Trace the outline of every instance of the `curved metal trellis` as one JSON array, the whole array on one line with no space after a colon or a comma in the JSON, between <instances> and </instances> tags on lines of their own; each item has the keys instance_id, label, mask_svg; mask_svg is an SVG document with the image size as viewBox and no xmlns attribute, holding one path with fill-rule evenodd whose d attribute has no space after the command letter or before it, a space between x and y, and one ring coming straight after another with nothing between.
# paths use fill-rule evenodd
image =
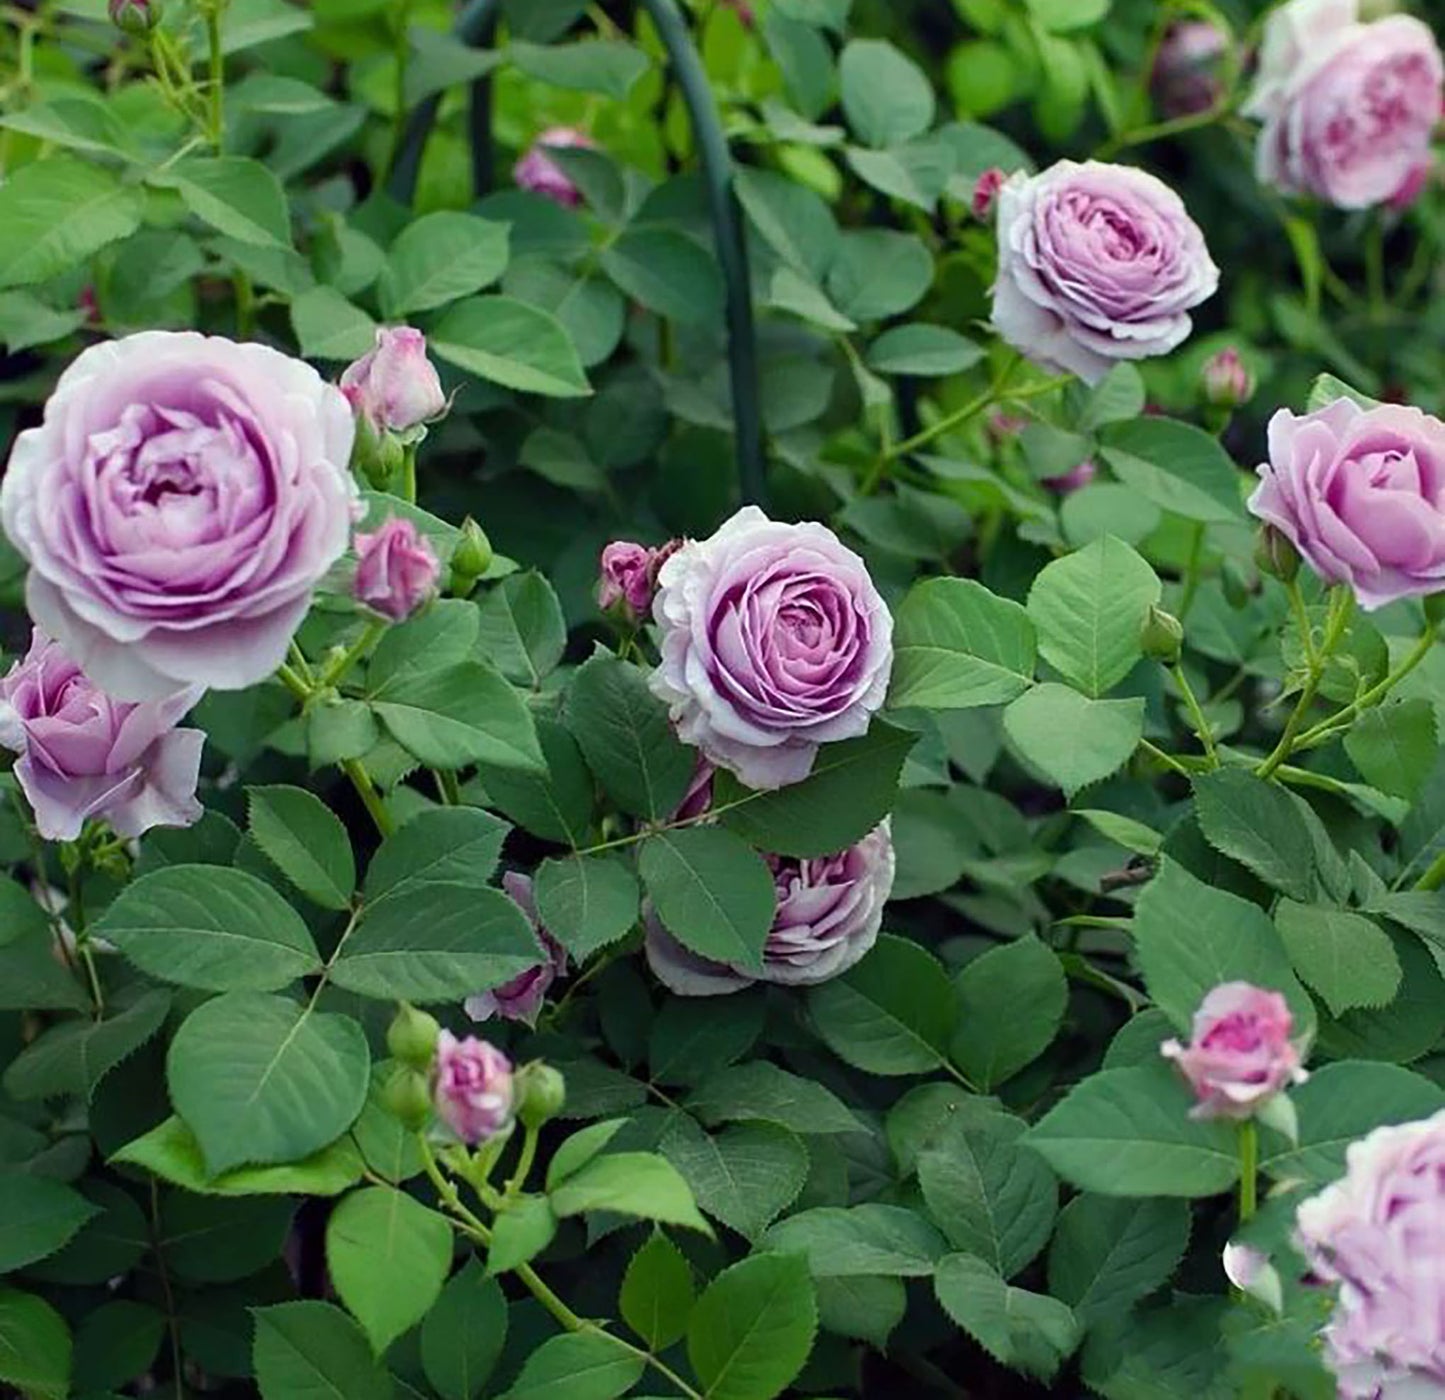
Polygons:
<instances>
[{"instance_id":1,"label":"curved metal trellis","mask_svg":"<svg viewBox=\"0 0 1445 1400\"><path fill-rule=\"evenodd\" d=\"M724 282L732 402L741 495L745 503L765 502L765 447L760 403L757 343L742 217L733 186L733 161L699 54L675 0L638 0L658 30L689 113L707 190L719 266ZM442 98L434 94L412 114L388 180L388 192L405 204L413 200L426 140L435 122ZM485 77L472 84L470 119L474 187L479 195L489 191L491 176L491 84ZM455 32L465 44L485 46L494 33L502 0L471 0L457 21Z\"/></svg>"}]
</instances>

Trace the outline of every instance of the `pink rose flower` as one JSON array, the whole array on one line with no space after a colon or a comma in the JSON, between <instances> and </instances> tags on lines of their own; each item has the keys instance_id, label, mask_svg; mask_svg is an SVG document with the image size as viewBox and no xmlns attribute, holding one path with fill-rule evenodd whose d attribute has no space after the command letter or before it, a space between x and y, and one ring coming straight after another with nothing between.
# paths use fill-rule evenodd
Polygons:
<instances>
[{"instance_id":1,"label":"pink rose flower","mask_svg":"<svg viewBox=\"0 0 1445 1400\"><path fill-rule=\"evenodd\" d=\"M467 998L464 1004L467 1015L474 1021L483 1022L494 1016L534 1025L548 991L557 977L565 974L568 963L567 952L542 925L536 908L532 879L517 872L506 872L501 881L504 891L521 908L531 922L539 947L539 963L503 984Z\"/></svg>"},{"instance_id":2,"label":"pink rose flower","mask_svg":"<svg viewBox=\"0 0 1445 1400\"><path fill-rule=\"evenodd\" d=\"M1263 122L1255 154L1258 179L1286 193L1315 196L1343 209L1365 208L1392 199L1428 157L1432 134L1441 112L1445 65L1431 30L1418 19L1397 13L1363 24L1356 0L1293 0L1269 16L1256 81L1244 113Z\"/></svg>"},{"instance_id":3,"label":"pink rose flower","mask_svg":"<svg viewBox=\"0 0 1445 1400\"><path fill-rule=\"evenodd\" d=\"M547 155L548 148L592 148L593 142L585 133L569 127L556 127L543 132L514 168L513 177L518 187L538 194L566 207L575 207L581 203L581 193L560 165Z\"/></svg>"},{"instance_id":4,"label":"pink rose flower","mask_svg":"<svg viewBox=\"0 0 1445 1400\"><path fill-rule=\"evenodd\" d=\"M892 661L892 619L862 560L823 525L774 523L754 505L741 509L708 540L684 544L662 567L653 613L661 631L661 663L651 680L653 692L668 703L681 738L755 789L773 789L802 780L810 773L819 744L860 736L885 700Z\"/></svg>"},{"instance_id":5,"label":"pink rose flower","mask_svg":"<svg viewBox=\"0 0 1445 1400\"><path fill-rule=\"evenodd\" d=\"M1091 384L1103 378L1115 362L1162 356L1183 343L1193 329L1189 311L1215 293L1220 275L1200 232L1177 195L1161 181L1140 169L1094 162L1062 161L1037 176L1014 174L1000 191L998 214L999 269L993 291L993 324L1005 341L1042 367L1070 372Z\"/></svg>"},{"instance_id":6,"label":"pink rose flower","mask_svg":"<svg viewBox=\"0 0 1445 1400\"><path fill-rule=\"evenodd\" d=\"M1159 48L1151 77L1151 85L1158 105L1167 117L1180 117L1206 111L1218 101L1224 91L1218 64L1228 51L1228 37L1218 26L1204 20L1186 20L1172 23Z\"/></svg>"},{"instance_id":7,"label":"pink rose flower","mask_svg":"<svg viewBox=\"0 0 1445 1400\"><path fill-rule=\"evenodd\" d=\"M157 826L185 827L197 822L204 811L195 796L205 735L201 730L175 728L204 692L193 686L161 700L135 704L118 702L92 684L59 646L36 629L27 655L0 681L0 744L20 754L14 771L33 809L39 834L49 841L76 840L86 819L104 818L118 835L132 839Z\"/></svg>"},{"instance_id":8,"label":"pink rose flower","mask_svg":"<svg viewBox=\"0 0 1445 1400\"><path fill-rule=\"evenodd\" d=\"M1445 588L1445 423L1412 407L1381 405L1367 410L1346 397L1303 417L1282 409L1269 421L1269 462L1257 468L1261 480L1249 502L1250 511L1282 533L1323 580L1348 585L1364 608L1375 609L1401 598L1431 594Z\"/></svg>"},{"instance_id":9,"label":"pink rose flower","mask_svg":"<svg viewBox=\"0 0 1445 1400\"><path fill-rule=\"evenodd\" d=\"M444 1028L438 1035L435 1064L434 1103L439 1116L465 1144L474 1145L505 1133L512 1126L515 1110L515 1098L512 1063L504 1053L487 1042L471 1037L460 1039Z\"/></svg>"},{"instance_id":10,"label":"pink rose flower","mask_svg":"<svg viewBox=\"0 0 1445 1400\"><path fill-rule=\"evenodd\" d=\"M355 547L359 559L352 589L357 600L395 622L405 621L434 595L440 571L439 561L431 545L409 519L391 516L375 532L355 534Z\"/></svg>"},{"instance_id":11,"label":"pink rose flower","mask_svg":"<svg viewBox=\"0 0 1445 1400\"><path fill-rule=\"evenodd\" d=\"M1445 1256L1445 1113L1423 1121L1379 1128L1348 1148L1346 1176L1298 1207L1296 1242L1316 1279L1338 1286L1332 1319L1323 1332L1328 1363L1338 1377L1343 1400L1402 1400L1445 1395L1445 1275L1439 1264Z\"/></svg>"},{"instance_id":12,"label":"pink rose flower","mask_svg":"<svg viewBox=\"0 0 1445 1400\"><path fill-rule=\"evenodd\" d=\"M1428 186L1434 170L1434 162L1432 158L1427 158L1412 168L1399 188L1388 198L1387 205L1393 213L1404 213L1413 207Z\"/></svg>"},{"instance_id":13,"label":"pink rose flower","mask_svg":"<svg viewBox=\"0 0 1445 1400\"><path fill-rule=\"evenodd\" d=\"M698 756L692 778L682 800L670 818L673 822L696 821L705 815L711 807L716 767L704 758Z\"/></svg>"},{"instance_id":14,"label":"pink rose flower","mask_svg":"<svg viewBox=\"0 0 1445 1400\"><path fill-rule=\"evenodd\" d=\"M711 961L692 953L669 934L653 912L647 920L645 951L654 973L672 992L689 997L728 994L758 982L790 986L811 986L830 980L857 964L875 944L894 879L895 854L887 821L842 854L818 859L768 858L776 880L777 910L760 969Z\"/></svg>"},{"instance_id":15,"label":"pink rose flower","mask_svg":"<svg viewBox=\"0 0 1445 1400\"><path fill-rule=\"evenodd\" d=\"M60 378L40 426L19 434L0 491L0 516L10 540L31 565L26 595L31 616L113 699L155 700L194 683L225 690L244 689L270 676L281 663L318 582L346 550L356 489L348 467L356 427L346 399L309 366L267 347L185 332L154 331L94 346L81 353Z\"/></svg>"},{"instance_id":16,"label":"pink rose flower","mask_svg":"<svg viewBox=\"0 0 1445 1400\"><path fill-rule=\"evenodd\" d=\"M1008 177L1000 167L992 167L981 175L975 185L971 201L973 215L981 221L986 219L992 212L996 204L998 195Z\"/></svg>"},{"instance_id":17,"label":"pink rose flower","mask_svg":"<svg viewBox=\"0 0 1445 1400\"><path fill-rule=\"evenodd\" d=\"M1190 1116L1197 1119L1225 1118L1242 1119L1252 1117L1264 1102L1288 1086L1305 1081L1299 1049L1290 1039L1293 1018L1282 995L1242 982L1222 983L1207 994L1195 1015L1189 1046L1171 1039L1160 1048L1164 1057L1176 1063L1198 1100Z\"/></svg>"},{"instance_id":18,"label":"pink rose flower","mask_svg":"<svg viewBox=\"0 0 1445 1400\"><path fill-rule=\"evenodd\" d=\"M410 432L445 413L449 403L436 370L427 355L427 342L422 332L406 326L377 328L374 348L344 371L339 384L348 401L378 437L387 432L402 434Z\"/></svg>"}]
</instances>

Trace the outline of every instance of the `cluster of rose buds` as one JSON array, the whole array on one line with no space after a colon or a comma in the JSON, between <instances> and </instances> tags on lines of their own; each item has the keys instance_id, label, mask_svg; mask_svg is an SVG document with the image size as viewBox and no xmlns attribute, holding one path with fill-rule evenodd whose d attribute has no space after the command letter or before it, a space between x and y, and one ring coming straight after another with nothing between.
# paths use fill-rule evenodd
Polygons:
<instances>
[{"instance_id":1,"label":"cluster of rose buds","mask_svg":"<svg viewBox=\"0 0 1445 1400\"><path fill-rule=\"evenodd\" d=\"M683 544L675 540L661 547L652 547L629 541L613 541L606 546L601 554L598 604L605 611L618 610L632 622L650 615L662 567Z\"/></svg>"}]
</instances>

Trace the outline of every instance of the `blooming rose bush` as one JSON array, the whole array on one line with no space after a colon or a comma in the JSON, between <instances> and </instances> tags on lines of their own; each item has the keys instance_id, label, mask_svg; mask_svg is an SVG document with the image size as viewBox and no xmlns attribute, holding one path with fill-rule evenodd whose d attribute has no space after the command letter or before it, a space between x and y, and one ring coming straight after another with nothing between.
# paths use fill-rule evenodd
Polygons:
<instances>
[{"instance_id":1,"label":"blooming rose bush","mask_svg":"<svg viewBox=\"0 0 1445 1400\"><path fill-rule=\"evenodd\" d=\"M12 5L0 43L0 454L0 1393L38 1400L202 1394L219 1400L872 1397L1445 1396L1437 1237L1445 1013L1441 613L1445 373L1440 334L1439 16L1423 4L963 0L953 5L417 0L395 5L204 0Z\"/></svg>"}]
</instances>

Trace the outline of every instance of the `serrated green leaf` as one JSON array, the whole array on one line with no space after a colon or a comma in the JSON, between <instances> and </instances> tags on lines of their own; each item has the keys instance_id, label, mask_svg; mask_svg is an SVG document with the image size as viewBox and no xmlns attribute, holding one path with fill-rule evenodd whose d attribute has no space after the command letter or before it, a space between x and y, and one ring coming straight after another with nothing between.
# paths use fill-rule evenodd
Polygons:
<instances>
[{"instance_id":1,"label":"serrated green leaf","mask_svg":"<svg viewBox=\"0 0 1445 1400\"><path fill-rule=\"evenodd\" d=\"M659 1230L631 1258L622 1281L619 1302L622 1317L637 1336L654 1352L660 1352L680 1340L686 1333L688 1319L697 1296L691 1265L679 1249Z\"/></svg>"},{"instance_id":2,"label":"serrated green leaf","mask_svg":"<svg viewBox=\"0 0 1445 1400\"><path fill-rule=\"evenodd\" d=\"M573 856L545 861L536 872L534 892L541 923L580 963L596 951L620 940L638 921L640 896L637 881L629 868L619 860L604 856Z\"/></svg>"},{"instance_id":3,"label":"serrated green leaf","mask_svg":"<svg viewBox=\"0 0 1445 1400\"><path fill-rule=\"evenodd\" d=\"M65 156L31 162L11 171L0 191L0 289L44 282L64 271L83 265L98 250L131 234L140 226L145 201L139 188L122 184L115 175L98 164Z\"/></svg>"},{"instance_id":4,"label":"serrated green leaf","mask_svg":"<svg viewBox=\"0 0 1445 1400\"><path fill-rule=\"evenodd\" d=\"M1213 847L1244 865L1271 886L1296 899L1309 900L1317 890L1314 849L1309 830L1290 793L1242 768L1228 767L1195 779L1196 811L1201 832Z\"/></svg>"},{"instance_id":5,"label":"serrated green leaf","mask_svg":"<svg viewBox=\"0 0 1445 1400\"><path fill-rule=\"evenodd\" d=\"M320 906L340 911L349 907L357 879L350 841L343 824L313 793L292 786L248 788L250 833L265 854L297 889Z\"/></svg>"},{"instance_id":6,"label":"serrated green leaf","mask_svg":"<svg viewBox=\"0 0 1445 1400\"><path fill-rule=\"evenodd\" d=\"M1031 935L1013 943L990 950L968 963L956 979L958 1002L957 1026L951 1041L951 1056L973 1082L988 1092L1040 1056L1058 1032L1068 1000L1067 979L1057 956Z\"/></svg>"},{"instance_id":7,"label":"serrated green leaf","mask_svg":"<svg viewBox=\"0 0 1445 1400\"><path fill-rule=\"evenodd\" d=\"M509 256L509 232L506 225L451 210L438 210L408 224L397 237L389 251L380 286L383 307L388 317L401 318L440 307L475 293L498 280L506 269Z\"/></svg>"},{"instance_id":8,"label":"serrated green leaf","mask_svg":"<svg viewBox=\"0 0 1445 1400\"><path fill-rule=\"evenodd\" d=\"M1181 1259L1190 1234L1190 1212L1185 1202L1162 1197L1135 1200L1085 1194L1072 1201L1061 1214L1048 1260L1049 1288L1054 1295L1073 1308L1083 1322L1119 1315L1138 1299L1155 1290L1169 1278Z\"/></svg>"},{"instance_id":9,"label":"serrated green leaf","mask_svg":"<svg viewBox=\"0 0 1445 1400\"><path fill-rule=\"evenodd\" d=\"M1319 994L1336 1017L1354 1007L1382 1007L1395 996L1401 981L1401 967L1389 937L1379 925L1363 915L1321 905L1306 905L1284 898L1275 910L1275 925L1298 976Z\"/></svg>"},{"instance_id":10,"label":"serrated green leaf","mask_svg":"<svg viewBox=\"0 0 1445 1400\"><path fill-rule=\"evenodd\" d=\"M506 1340L509 1320L507 1302L497 1281L487 1276L478 1260L472 1259L446 1283L436 1304L423 1321L420 1337L421 1359L427 1379L443 1400L474 1400L494 1370Z\"/></svg>"},{"instance_id":11,"label":"serrated green leaf","mask_svg":"<svg viewBox=\"0 0 1445 1400\"><path fill-rule=\"evenodd\" d=\"M487 380L524 393L563 398L587 396L592 392L570 336L557 317L538 307L504 296L475 297L454 304L429 333L429 344L439 357Z\"/></svg>"},{"instance_id":12,"label":"serrated green leaf","mask_svg":"<svg viewBox=\"0 0 1445 1400\"><path fill-rule=\"evenodd\" d=\"M1082 1332L1072 1310L1056 1299L1009 1286L985 1262L967 1254L951 1254L940 1262L935 1279L935 1293L944 1310L998 1361L1048 1380L1077 1345Z\"/></svg>"},{"instance_id":13,"label":"serrated green leaf","mask_svg":"<svg viewBox=\"0 0 1445 1400\"><path fill-rule=\"evenodd\" d=\"M377 1400L395 1400L392 1378L373 1358L360 1328L338 1308L322 1302L307 1300L255 1309L254 1369L263 1400Z\"/></svg>"},{"instance_id":14,"label":"serrated green leaf","mask_svg":"<svg viewBox=\"0 0 1445 1400\"><path fill-rule=\"evenodd\" d=\"M628 1152L596 1156L549 1190L552 1209L560 1219L594 1210L607 1210L711 1233L696 1206L689 1186L671 1163L656 1154Z\"/></svg>"},{"instance_id":15,"label":"serrated green leaf","mask_svg":"<svg viewBox=\"0 0 1445 1400\"><path fill-rule=\"evenodd\" d=\"M97 1214L97 1207L68 1186L44 1176L0 1172L0 1273L9 1273L54 1254L63 1247L90 1218Z\"/></svg>"}]
</instances>

